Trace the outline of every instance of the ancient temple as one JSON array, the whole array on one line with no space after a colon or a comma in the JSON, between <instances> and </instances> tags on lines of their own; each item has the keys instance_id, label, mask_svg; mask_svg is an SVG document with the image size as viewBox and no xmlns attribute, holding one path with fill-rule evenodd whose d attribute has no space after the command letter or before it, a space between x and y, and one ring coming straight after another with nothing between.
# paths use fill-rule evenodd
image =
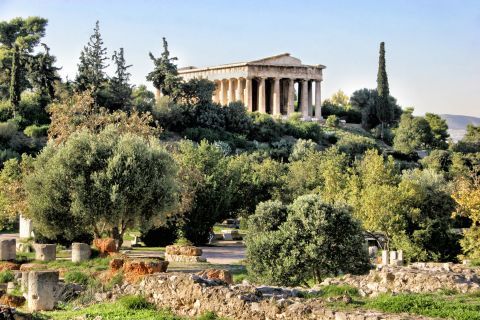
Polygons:
<instances>
[{"instance_id":1,"label":"ancient temple","mask_svg":"<svg viewBox=\"0 0 480 320\"><path fill-rule=\"evenodd\" d=\"M227 104L234 101L242 101L249 111L256 111L277 116L287 116L295 111L296 104L304 119L321 119L321 91L322 71L326 67L322 65L305 65L297 58L292 57L289 53L282 54L248 62L237 63L201 68L192 67L182 68L178 71L185 81L194 78L205 78L215 82L216 88L212 101L222 104Z\"/></svg>"}]
</instances>

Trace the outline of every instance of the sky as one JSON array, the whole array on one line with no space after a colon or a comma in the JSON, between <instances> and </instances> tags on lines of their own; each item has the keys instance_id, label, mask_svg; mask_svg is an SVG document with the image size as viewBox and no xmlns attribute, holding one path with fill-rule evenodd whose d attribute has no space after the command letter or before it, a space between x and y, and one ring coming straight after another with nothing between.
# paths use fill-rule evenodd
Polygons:
<instances>
[{"instance_id":1,"label":"sky","mask_svg":"<svg viewBox=\"0 0 480 320\"><path fill-rule=\"evenodd\" d=\"M134 84L148 84L144 77L154 68L147 52L159 56L162 50L162 36L167 38L171 55L178 57L178 67L194 65L198 67L253 60L286 52L308 64L322 64L326 66L322 88L322 99L327 98L340 89L349 95L357 89L376 87L379 43L385 41L387 70L391 93L402 107L414 107L416 115L427 112L480 116L480 0L339 0L335 1L281 0L178 0L174 1L160 0L96 0L0 0L0 20L9 20L15 17L39 16L49 19L47 34L43 41L51 48L51 53L56 56L62 77L74 79L80 52L91 34L96 20L100 20L100 29L109 55L123 46Z\"/></svg>"}]
</instances>

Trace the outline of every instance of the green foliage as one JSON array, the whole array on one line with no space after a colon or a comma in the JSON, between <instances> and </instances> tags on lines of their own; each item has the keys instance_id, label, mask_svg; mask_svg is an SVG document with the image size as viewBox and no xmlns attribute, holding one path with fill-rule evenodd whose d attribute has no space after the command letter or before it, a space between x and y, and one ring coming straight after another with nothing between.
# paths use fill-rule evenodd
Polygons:
<instances>
[{"instance_id":1,"label":"green foliage","mask_svg":"<svg viewBox=\"0 0 480 320\"><path fill-rule=\"evenodd\" d=\"M243 134L248 134L252 127L252 118L248 114L245 107L242 103L237 102L233 102L222 108L225 115L225 129L230 132L238 133Z\"/></svg>"},{"instance_id":2,"label":"green foliage","mask_svg":"<svg viewBox=\"0 0 480 320\"><path fill-rule=\"evenodd\" d=\"M152 111L154 107L155 103L155 97L153 92L149 91L145 85L141 85L139 86L134 88L133 87L131 100L133 108L140 112L145 112Z\"/></svg>"},{"instance_id":3,"label":"green foliage","mask_svg":"<svg viewBox=\"0 0 480 320\"><path fill-rule=\"evenodd\" d=\"M26 181L31 214L36 230L50 238L62 236L71 239L87 231L99 238L103 232L108 232L110 236L122 242L123 234L128 227L137 226L141 223L148 224L151 219L160 217L170 206L174 198L175 184L174 179L175 169L171 158L158 143L152 139L148 141L138 136L131 134L119 135L117 131L110 128L98 134L94 134L83 131L72 135L65 143L59 146L50 143L40 154L35 163L35 171Z\"/></svg>"},{"instance_id":4,"label":"green foliage","mask_svg":"<svg viewBox=\"0 0 480 320\"><path fill-rule=\"evenodd\" d=\"M355 106L350 105L348 102L348 97L346 96L339 99L334 95L331 99L325 100L322 105L322 116L327 119L330 115L334 115L339 118L343 119L348 123L361 123L362 119L362 114L359 108Z\"/></svg>"},{"instance_id":5,"label":"green foliage","mask_svg":"<svg viewBox=\"0 0 480 320\"><path fill-rule=\"evenodd\" d=\"M124 49L120 48L118 52L114 51L112 58L112 60L115 66L115 74L110 80L108 84L108 91L109 99L107 100L105 105L108 109L113 110L123 109L130 106L131 102L132 91L132 87L129 83L130 78L131 74L127 70L132 66L127 64L124 55Z\"/></svg>"},{"instance_id":6,"label":"green foliage","mask_svg":"<svg viewBox=\"0 0 480 320\"><path fill-rule=\"evenodd\" d=\"M471 320L480 319L480 306L473 297L460 297L456 299L432 294L410 294L401 294L395 295L383 294L367 302L364 307L373 309L377 309L386 312L415 314L433 317L445 318L459 320Z\"/></svg>"},{"instance_id":7,"label":"green foliage","mask_svg":"<svg viewBox=\"0 0 480 320\"><path fill-rule=\"evenodd\" d=\"M249 274L258 280L277 285L295 285L304 284L313 277L317 282L327 275L337 275L340 271L354 274L364 272L368 269L368 258L363 246L364 239L360 225L352 218L348 209L323 203L318 195L307 195L297 198L289 208L288 218L277 230L264 232L250 235L247 239L247 257ZM336 230L342 230L341 234Z\"/></svg>"},{"instance_id":8,"label":"green foliage","mask_svg":"<svg viewBox=\"0 0 480 320\"><path fill-rule=\"evenodd\" d=\"M30 125L24 129L24 134L29 137L35 138L46 137L48 134L49 125Z\"/></svg>"},{"instance_id":9,"label":"green foliage","mask_svg":"<svg viewBox=\"0 0 480 320\"><path fill-rule=\"evenodd\" d=\"M248 229L250 233L259 233L278 230L279 226L286 221L287 217L287 207L279 201L266 201L258 204L254 214L248 217Z\"/></svg>"},{"instance_id":10,"label":"green foliage","mask_svg":"<svg viewBox=\"0 0 480 320\"><path fill-rule=\"evenodd\" d=\"M44 97L36 93L27 92L23 92L21 96L21 101L19 107L19 115L25 120L21 122L22 128L29 125L36 124L38 125L50 123L50 119L48 114L44 105L46 102Z\"/></svg>"},{"instance_id":11,"label":"green foliage","mask_svg":"<svg viewBox=\"0 0 480 320\"><path fill-rule=\"evenodd\" d=\"M407 154L421 148L427 148L431 145L433 137L429 123L424 117L414 117L410 112L406 112L402 115L399 127L395 130L394 147L397 150Z\"/></svg>"},{"instance_id":12,"label":"green foliage","mask_svg":"<svg viewBox=\"0 0 480 320\"><path fill-rule=\"evenodd\" d=\"M90 276L83 272L79 271L69 271L65 274L64 279L66 283L73 283L82 285L86 285L88 284L90 280Z\"/></svg>"},{"instance_id":13,"label":"green foliage","mask_svg":"<svg viewBox=\"0 0 480 320\"><path fill-rule=\"evenodd\" d=\"M325 286L322 286L320 291L316 294L302 293L300 295L301 298L317 298L321 297L323 298L334 297L338 297L346 295L352 297L360 297L359 292L357 288L346 285L329 285Z\"/></svg>"},{"instance_id":14,"label":"green foliage","mask_svg":"<svg viewBox=\"0 0 480 320\"><path fill-rule=\"evenodd\" d=\"M14 280L14 274L9 270L5 270L0 272L0 283L6 283L10 282Z\"/></svg>"},{"instance_id":15,"label":"green foliage","mask_svg":"<svg viewBox=\"0 0 480 320\"><path fill-rule=\"evenodd\" d=\"M298 139L293 146L292 149L289 159L290 162L304 159L307 155L308 153L319 150L319 148L318 144L311 140Z\"/></svg>"},{"instance_id":16,"label":"green foliage","mask_svg":"<svg viewBox=\"0 0 480 320\"><path fill-rule=\"evenodd\" d=\"M452 164L452 156L450 152L445 150L438 150L436 149L431 151L429 155L421 160L420 162L424 168L435 170L437 172L448 172L449 168Z\"/></svg>"},{"instance_id":17,"label":"green foliage","mask_svg":"<svg viewBox=\"0 0 480 320\"><path fill-rule=\"evenodd\" d=\"M293 118L291 118L285 123L283 123L284 131L285 134L290 135L298 139L309 139L315 142L320 142L323 138L322 130L319 124L315 122L305 121Z\"/></svg>"},{"instance_id":18,"label":"green foliage","mask_svg":"<svg viewBox=\"0 0 480 320\"><path fill-rule=\"evenodd\" d=\"M250 114L253 121L252 126L252 130L248 133L248 138L252 140L256 140L261 142L265 142L278 141L283 134L283 129L280 123L276 122L272 117L267 114L259 113L255 112Z\"/></svg>"},{"instance_id":19,"label":"green foliage","mask_svg":"<svg viewBox=\"0 0 480 320\"><path fill-rule=\"evenodd\" d=\"M439 115L431 113L425 113L425 119L428 123L430 127L433 137L432 135L431 147L437 149L446 149L448 146L447 140L449 139L448 126L446 120L442 119Z\"/></svg>"},{"instance_id":20,"label":"green foliage","mask_svg":"<svg viewBox=\"0 0 480 320\"><path fill-rule=\"evenodd\" d=\"M384 135L383 134L385 126L390 122L393 117L393 112L392 107L389 100L389 88L387 74L386 70L384 42L380 42L380 48L379 65L377 77L377 89L376 112L377 119L380 121L381 127L381 139L383 140Z\"/></svg>"},{"instance_id":21,"label":"green foliage","mask_svg":"<svg viewBox=\"0 0 480 320\"><path fill-rule=\"evenodd\" d=\"M128 295L120 298L118 301L125 309L130 310L139 310L150 309L154 309L154 305L147 301L145 297L144 296L136 295Z\"/></svg>"},{"instance_id":22,"label":"green foliage","mask_svg":"<svg viewBox=\"0 0 480 320\"><path fill-rule=\"evenodd\" d=\"M344 153L348 155L353 159L356 155L360 155L371 149L375 149L375 150L379 149L377 144L375 140L371 138L347 132L337 132L338 140L335 144L339 151Z\"/></svg>"},{"instance_id":23,"label":"green foliage","mask_svg":"<svg viewBox=\"0 0 480 320\"><path fill-rule=\"evenodd\" d=\"M215 83L207 79L201 78L194 78L180 84L180 91L178 99L184 104L192 104L190 105L199 104L208 104L212 103L212 95L215 89Z\"/></svg>"},{"instance_id":24,"label":"green foliage","mask_svg":"<svg viewBox=\"0 0 480 320\"><path fill-rule=\"evenodd\" d=\"M335 115L330 115L326 120L325 124L329 127L337 127L339 124L339 120L337 116Z\"/></svg>"}]
</instances>

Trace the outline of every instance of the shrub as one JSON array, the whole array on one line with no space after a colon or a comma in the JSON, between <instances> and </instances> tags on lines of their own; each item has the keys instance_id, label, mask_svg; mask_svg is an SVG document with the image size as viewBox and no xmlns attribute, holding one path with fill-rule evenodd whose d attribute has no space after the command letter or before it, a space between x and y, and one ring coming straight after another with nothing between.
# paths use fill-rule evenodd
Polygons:
<instances>
[{"instance_id":1,"label":"shrub","mask_svg":"<svg viewBox=\"0 0 480 320\"><path fill-rule=\"evenodd\" d=\"M7 160L15 158L20 159L20 154L17 152L13 150L9 149L2 149L4 150L0 150L0 167L3 167L4 162L8 161Z\"/></svg>"},{"instance_id":2,"label":"shrub","mask_svg":"<svg viewBox=\"0 0 480 320\"><path fill-rule=\"evenodd\" d=\"M7 145L8 143L16 133L18 129L18 128L17 124L12 121L7 121L9 122L1 122L0 125L0 143L4 145Z\"/></svg>"},{"instance_id":3,"label":"shrub","mask_svg":"<svg viewBox=\"0 0 480 320\"><path fill-rule=\"evenodd\" d=\"M377 143L373 139L349 133L339 136L339 139L336 144L340 151L347 154L353 156L358 154L362 154L366 151L370 149L378 149Z\"/></svg>"},{"instance_id":4,"label":"shrub","mask_svg":"<svg viewBox=\"0 0 480 320\"><path fill-rule=\"evenodd\" d=\"M278 230L279 226L286 221L287 215L287 210L286 206L279 201L266 201L258 204L256 208L255 213L248 218L248 230L253 233L261 233L261 232Z\"/></svg>"},{"instance_id":5,"label":"shrub","mask_svg":"<svg viewBox=\"0 0 480 320\"><path fill-rule=\"evenodd\" d=\"M13 110L9 101L7 100L0 100L0 121L3 122L4 122L12 118L13 116Z\"/></svg>"},{"instance_id":6,"label":"shrub","mask_svg":"<svg viewBox=\"0 0 480 320\"><path fill-rule=\"evenodd\" d=\"M200 315L197 319L198 320L220 320L220 319L214 312L208 311Z\"/></svg>"},{"instance_id":7,"label":"shrub","mask_svg":"<svg viewBox=\"0 0 480 320\"><path fill-rule=\"evenodd\" d=\"M252 127L252 118L248 114L243 104L238 102L234 102L229 104L223 109L225 116L225 129L230 132L234 132L244 134L248 134Z\"/></svg>"},{"instance_id":8,"label":"shrub","mask_svg":"<svg viewBox=\"0 0 480 320\"><path fill-rule=\"evenodd\" d=\"M338 127L339 124L339 120L337 116L335 115L330 115L326 120L325 124L329 127Z\"/></svg>"},{"instance_id":9,"label":"shrub","mask_svg":"<svg viewBox=\"0 0 480 320\"><path fill-rule=\"evenodd\" d=\"M297 120L294 118L288 120L285 124L285 133L299 139L310 139L318 143L323 137L321 128L319 124L315 122Z\"/></svg>"},{"instance_id":10,"label":"shrub","mask_svg":"<svg viewBox=\"0 0 480 320\"><path fill-rule=\"evenodd\" d=\"M318 151L319 147L318 144L311 140L298 139L294 145L291 153L289 159L290 162L295 161L301 160L302 159L310 152L314 151Z\"/></svg>"},{"instance_id":11,"label":"shrub","mask_svg":"<svg viewBox=\"0 0 480 320\"><path fill-rule=\"evenodd\" d=\"M283 134L283 126L272 118L270 115L256 112L250 114L253 120L252 129L248 136L249 139L264 142L270 142L279 140Z\"/></svg>"},{"instance_id":12,"label":"shrub","mask_svg":"<svg viewBox=\"0 0 480 320\"><path fill-rule=\"evenodd\" d=\"M153 228L149 230L142 231L141 236L142 241L146 246L155 247L163 247L167 245L171 245L176 240L177 236L178 227L173 223L167 222L165 225Z\"/></svg>"},{"instance_id":13,"label":"shrub","mask_svg":"<svg viewBox=\"0 0 480 320\"><path fill-rule=\"evenodd\" d=\"M29 137L36 138L42 137L46 137L48 133L49 125L30 125L24 129L24 134Z\"/></svg>"},{"instance_id":14,"label":"shrub","mask_svg":"<svg viewBox=\"0 0 480 320\"><path fill-rule=\"evenodd\" d=\"M80 271L70 271L66 273L64 278L66 283L73 283L83 285L87 285L89 281L90 277L86 274Z\"/></svg>"},{"instance_id":15,"label":"shrub","mask_svg":"<svg viewBox=\"0 0 480 320\"><path fill-rule=\"evenodd\" d=\"M0 283L6 283L10 282L14 280L14 274L9 270L5 270L0 272Z\"/></svg>"},{"instance_id":16,"label":"shrub","mask_svg":"<svg viewBox=\"0 0 480 320\"><path fill-rule=\"evenodd\" d=\"M135 310L152 309L154 308L153 304L147 301L145 297L138 295L129 295L122 297L119 299L119 303L126 309L131 310Z\"/></svg>"},{"instance_id":17,"label":"shrub","mask_svg":"<svg viewBox=\"0 0 480 320\"><path fill-rule=\"evenodd\" d=\"M312 278L318 281L328 275L336 275L340 272L359 273L365 272L369 267L367 252L364 247L364 239L360 225L357 221L353 219L350 212L347 208L334 206L322 202L318 195L306 195L297 198L289 208L287 220L276 231L269 231L251 235L247 239L247 257L249 274L255 279L276 285L287 285L292 286L306 283Z\"/></svg>"}]
</instances>

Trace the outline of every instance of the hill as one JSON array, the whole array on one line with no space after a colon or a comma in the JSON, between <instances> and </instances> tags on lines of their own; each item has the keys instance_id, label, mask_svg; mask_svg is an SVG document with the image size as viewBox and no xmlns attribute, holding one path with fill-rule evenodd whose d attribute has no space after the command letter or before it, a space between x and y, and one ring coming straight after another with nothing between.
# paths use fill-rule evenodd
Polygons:
<instances>
[{"instance_id":1,"label":"hill","mask_svg":"<svg viewBox=\"0 0 480 320\"><path fill-rule=\"evenodd\" d=\"M448 126L450 135L454 141L458 141L464 136L467 124L480 125L480 118L476 117L460 115L444 114L439 115L447 121Z\"/></svg>"}]
</instances>

